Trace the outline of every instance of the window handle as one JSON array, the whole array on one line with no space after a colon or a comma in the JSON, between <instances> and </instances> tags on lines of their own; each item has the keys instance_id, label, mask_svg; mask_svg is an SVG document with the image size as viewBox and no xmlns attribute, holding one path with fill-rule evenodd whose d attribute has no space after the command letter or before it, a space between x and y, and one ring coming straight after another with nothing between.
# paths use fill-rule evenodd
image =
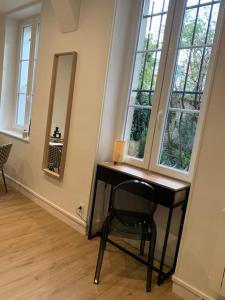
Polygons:
<instances>
[{"instance_id":1,"label":"window handle","mask_svg":"<svg viewBox=\"0 0 225 300\"><path fill-rule=\"evenodd\" d=\"M26 100L29 104L31 100L31 96L29 95L26 96Z\"/></svg>"},{"instance_id":2,"label":"window handle","mask_svg":"<svg viewBox=\"0 0 225 300\"><path fill-rule=\"evenodd\" d=\"M160 131L162 126L163 111L159 111L157 117L157 125L158 131Z\"/></svg>"}]
</instances>

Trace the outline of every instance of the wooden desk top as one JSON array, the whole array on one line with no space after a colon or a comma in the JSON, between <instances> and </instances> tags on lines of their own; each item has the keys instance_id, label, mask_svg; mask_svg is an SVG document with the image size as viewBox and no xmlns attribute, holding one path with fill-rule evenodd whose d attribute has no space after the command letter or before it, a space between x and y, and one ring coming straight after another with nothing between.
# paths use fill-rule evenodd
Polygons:
<instances>
[{"instance_id":1,"label":"wooden desk top","mask_svg":"<svg viewBox=\"0 0 225 300\"><path fill-rule=\"evenodd\" d=\"M174 191L178 191L186 189L190 187L190 184L186 182L175 179L153 172L122 163L119 163L115 164L112 162L101 162L97 165L101 166L133 176L137 178L137 179L141 179L147 181L151 183L151 182L157 185L162 186Z\"/></svg>"}]
</instances>

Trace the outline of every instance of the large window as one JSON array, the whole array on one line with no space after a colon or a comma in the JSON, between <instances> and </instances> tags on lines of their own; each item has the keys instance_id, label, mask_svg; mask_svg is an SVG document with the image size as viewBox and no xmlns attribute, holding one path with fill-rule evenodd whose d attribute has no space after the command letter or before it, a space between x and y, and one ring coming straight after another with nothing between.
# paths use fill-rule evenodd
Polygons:
<instances>
[{"instance_id":1,"label":"large window","mask_svg":"<svg viewBox=\"0 0 225 300\"><path fill-rule=\"evenodd\" d=\"M127 161L136 165L147 168L151 165L151 169L170 175L188 180L192 171L194 158L193 152L197 145L197 132L201 127L203 106L207 95L206 81L209 83L211 61L216 33L218 32L217 26L220 8L220 1L214 0L144 0L143 5L139 33L138 37L126 118L124 134L127 142L126 157Z\"/></svg>"},{"instance_id":2,"label":"large window","mask_svg":"<svg viewBox=\"0 0 225 300\"><path fill-rule=\"evenodd\" d=\"M21 24L20 27L19 52L18 55L18 70L17 89L16 98L17 102L16 106L15 127L18 129L25 130L29 131L31 116L32 99L33 99L36 68L37 62L38 43L39 35L39 24L38 19L35 18Z\"/></svg>"}]
</instances>

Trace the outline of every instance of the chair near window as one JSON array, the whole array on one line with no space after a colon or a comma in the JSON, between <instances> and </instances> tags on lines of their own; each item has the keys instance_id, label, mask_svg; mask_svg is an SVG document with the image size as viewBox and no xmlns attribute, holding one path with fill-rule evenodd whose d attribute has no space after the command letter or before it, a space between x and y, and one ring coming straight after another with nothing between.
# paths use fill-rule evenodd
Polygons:
<instances>
[{"instance_id":1,"label":"chair near window","mask_svg":"<svg viewBox=\"0 0 225 300\"><path fill-rule=\"evenodd\" d=\"M95 284L98 284L101 270L104 253L106 246L108 235L111 234L126 238L140 240L140 254L144 254L145 241L149 241L148 253L146 291L151 291L152 274L154 255L157 232L155 223L153 218L157 205L155 198L155 192L152 186L142 181L136 180L129 180L121 183L114 188L111 200L111 206L109 210L109 213L103 225L101 233L101 238L94 281Z\"/></svg>"},{"instance_id":2,"label":"chair near window","mask_svg":"<svg viewBox=\"0 0 225 300\"><path fill-rule=\"evenodd\" d=\"M12 146L12 144L5 144L0 146L0 170L2 173L3 180L4 182L5 190L7 193L7 187L5 178L4 173L4 166L8 159Z\"/></svg>"}]
</instances>

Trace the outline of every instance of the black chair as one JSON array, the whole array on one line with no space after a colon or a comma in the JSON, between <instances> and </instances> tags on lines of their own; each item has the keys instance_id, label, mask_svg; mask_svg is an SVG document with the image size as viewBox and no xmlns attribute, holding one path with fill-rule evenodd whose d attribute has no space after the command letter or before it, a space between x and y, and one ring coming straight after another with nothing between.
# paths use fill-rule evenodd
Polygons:
<instances>
[{"instance_id":1,"label":"black chair","mask_svg":"<svg viewBox=\"0 0 225 300\"><path fill-rule=\"evenodd\" d=\"M146 292L151 291L152 272L156 239L157 234L156 227L153 216L157 206L155 199L155 192L152 186L142 181L134 180L130 180L123 182L116 186L113 191L111 201L111 206L109 210L109 213L103 225L101 233L101 238L94 281L95 284L98 284L100 275L103 258L108 236L110 234L118 235L122 237L140 240L140 254L144 254L145 240L149 241L147 268L147 273Z\"/></svg>"},{"instance_id":2,"label":"black chair","mask_svg":"<svg viewBox=\"0 0 225 300\"><path fill-rule=\"evenodd\" d=\"M8 159L12 146L12 144L5 144L0 146L0 170L2 173L3 180L4 182L5 190L7 193L7 187L4 174L4 169L3 171L4 166Z\"/></svg>"}]
</instances>

